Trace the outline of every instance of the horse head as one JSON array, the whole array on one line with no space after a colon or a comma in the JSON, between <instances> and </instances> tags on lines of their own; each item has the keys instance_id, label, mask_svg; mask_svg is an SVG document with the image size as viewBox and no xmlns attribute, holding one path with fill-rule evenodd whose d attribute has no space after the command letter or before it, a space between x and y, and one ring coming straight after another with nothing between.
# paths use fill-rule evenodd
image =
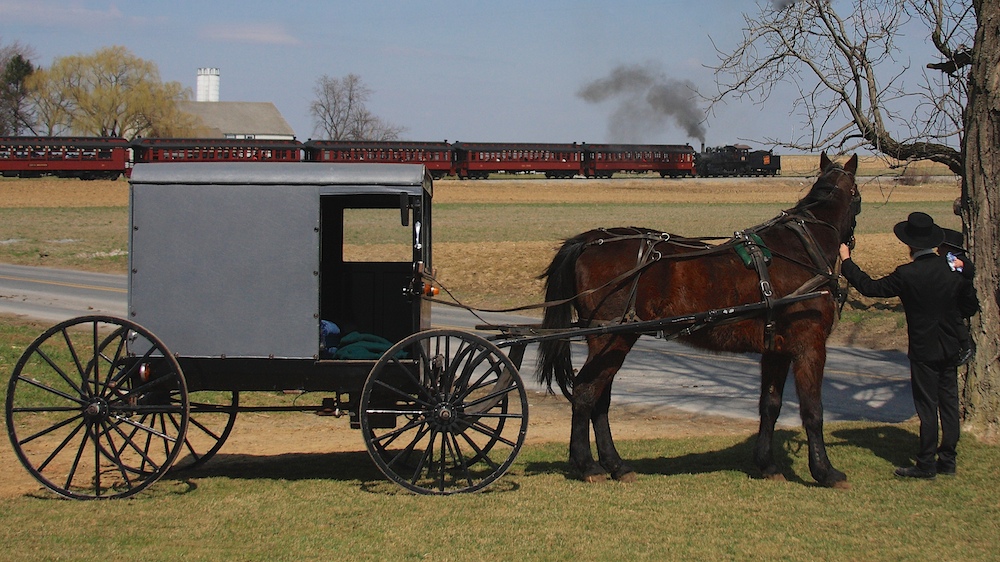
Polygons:
<instances>
[{"instance_id":1,"label":"horse head","mask_svg":"<svg viewBox=\"0 0 1000 562\"><path fill-rule=\"evenodd\" d=\"M805 205L818 218L827 222L836 229L840 237L840 242L853 246L856 218L861 210L861 196L855 178L859 159L855 153L843 166L834 162L823 152L820 158L820 174L809 195L800 202L799 207Z\"/></svg>"}]
</instances>

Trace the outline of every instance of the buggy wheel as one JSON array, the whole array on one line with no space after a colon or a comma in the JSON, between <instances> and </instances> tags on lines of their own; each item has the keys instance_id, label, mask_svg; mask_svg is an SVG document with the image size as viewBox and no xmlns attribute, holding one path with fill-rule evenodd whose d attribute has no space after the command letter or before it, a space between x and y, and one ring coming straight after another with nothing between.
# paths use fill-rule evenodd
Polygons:
<instances>
[{"instance_id":1,"label":"buggy wheel","mask_svg":"<svg viewBox=\"0 0 1000 562\"><path fill-rule=\"evenodd\" d=\"M189 421L187 388L178 361L155 335L131 321L107 316L88 316L69 320L51 327L28 346L17 363L10 380L6 400L7 434L20 461L36 480L60 496L76 499L102 499L132 496L159 479L167 471L180 452Z\"/></svg>"},{"instance_id":2,"label":"buggy wheel","mask_svg":"<svg viewBox=\"0 0 1000 562\"><path fill-rule=\"evenodd\" d=\"M189 422L181 455L172 465L171 470L175 471L192 469L201 466L214 456L222 447L233 429L237 416L239 401L239 391L199 391L189 393L190 400L189 411Z\"/></svg>"},{"instance_id":3,"label":"buggy wheel","mask_svg":"<svg viewBox=\"0 0 1000 562\"><path fill-rule=\"evenodd\" d=\"M514 363L492 343L474 334L453 330L430 330L412 335L389 349L373 368L365 384L359 407L360 424L369 454L385 476L411 491L424 494L450 494L480 490L502 476L509 468L524 442L528 424L527 395Z\"/></svg>"}]
</instances>

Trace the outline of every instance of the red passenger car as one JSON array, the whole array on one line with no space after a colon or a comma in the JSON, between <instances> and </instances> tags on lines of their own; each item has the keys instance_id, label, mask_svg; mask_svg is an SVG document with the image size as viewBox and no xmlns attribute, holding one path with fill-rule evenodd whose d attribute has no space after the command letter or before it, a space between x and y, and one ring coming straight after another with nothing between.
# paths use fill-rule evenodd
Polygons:
<instances>
[{"instance_id":1,"label":"red passenger car","mask_svg":"<svg viewBox=\"0 0 1000 562\"><path fill-rule=\"evenodd\" d=\"M525 173L532 172L543 173L550 178L568 178L581 173L582 151L581 146L576 144L498 143L455 143L458 176L462 179L487 179L490 173Z\"/></svg>"},{"instance_id":2,"label":"red passenger car","mask_svg":"<svg viewBox=\"0 0 1000 562\"><path fill-rule=\"evenodd\" d=\"M599 177L610 178L613 173L620 172L642 173L649 172L659 173L661 177L691 177L694 173L694 149L689 145L643 145L621 144L585 144L584 149L584 174L588 177Z\"/></svg>"},{"instance_id":3,"label":"red passenger car","mask_svg":"<svg viewBox=\"0 0 1000 562\"><path fill-rule=\"evenodd\" d=\"M424 164L434 179L439 179L447 175L455 175L455 152L453 146L446 142L371 141L308 140L304 145L306 161L333 163L350 163L354 162Z\"/></svg>"},{"instance_id":4,"label":"red passenger car","mask_svg":"<svg viewBox=\"0 0 1000 562\"><path fill-rule=\"evenodd\" d=\"M77 178L85 180L104 179L116 179L126 172L128 157L128 140L115 137L0 137L0 172L5 177L33 178L48 175L65 178Z\"/></svg>"},{"instance_id":5,"label":"red passenger car","mask_svg":"<svg viewBox=\"0 0 1000 562\"><path fill-rule=\"evenodd\" d=\"M302 143L296 140L239 139L219 138L148 138L134 140L131 146L134 152L133 157L135 163L177 162L230 162L253 161L276 162L298 162L302 160Z\"/></svg>"}]
</instances>

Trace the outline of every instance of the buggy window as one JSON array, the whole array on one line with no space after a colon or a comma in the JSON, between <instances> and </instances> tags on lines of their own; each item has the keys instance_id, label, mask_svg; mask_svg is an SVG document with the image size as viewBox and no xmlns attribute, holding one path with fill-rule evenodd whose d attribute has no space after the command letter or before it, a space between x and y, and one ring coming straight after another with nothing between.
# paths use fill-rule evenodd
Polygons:
<instances>
[{"instance_id":1,"label":"buggy window","mask_svg":"<svg viewBox=\"0 0 1000 562\"><path fill-rule=\"evenodd\" d=\"M343 242L343 261L348 262L412 262L412 227L401 225L399 209L354 209L348 208L343 210L344 215L343 222L344 233Z\"/></svg>"}]
</instances>

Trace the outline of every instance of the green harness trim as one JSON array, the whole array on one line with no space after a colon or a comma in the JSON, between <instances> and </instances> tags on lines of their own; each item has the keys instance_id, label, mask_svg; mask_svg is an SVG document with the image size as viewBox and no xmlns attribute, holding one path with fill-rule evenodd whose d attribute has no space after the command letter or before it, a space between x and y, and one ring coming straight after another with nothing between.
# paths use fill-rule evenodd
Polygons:
<instances>
[{"instance_id":1,"label":"green harness trim","mask_svg":"<svg viewBox=\"0 0 1000 562\"><path fill-rule=\"evenodd\" d=\"M738 241L734 245L734 249L741 259L746 267L750 268L754 266L751 251L747 246L754 245L760 249L766 264L770 264L772 257L771 251L765 245L760 236L755 233L744 233L744 238Z\"/></svg>"}]
</instances>

